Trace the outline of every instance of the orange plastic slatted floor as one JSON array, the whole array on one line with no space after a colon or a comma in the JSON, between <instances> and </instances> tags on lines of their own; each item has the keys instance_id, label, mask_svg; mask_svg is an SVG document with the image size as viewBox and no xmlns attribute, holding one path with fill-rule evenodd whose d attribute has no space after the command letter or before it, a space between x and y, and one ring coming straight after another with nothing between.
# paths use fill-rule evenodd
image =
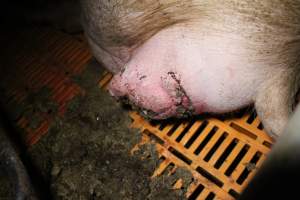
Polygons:
<instances>
[{"instance_id":1,"label":"orange plastic slatted floor","mask_svg":"<svg viewBox=\"0 0 300 200\"><path fill-rule=\"evenodd\" d=\"M160 163L153 175L157 176L163 173L167 169L172 168L173 173L178 167L184 167L190 171L194 177L194 181L188 189L187 195L188 199L234 199L240 194L264 161L272 145L272 141L262 129L262 125L254 112L248 111L240 117L222 120L214 118L203 118L199 117L188 121L184 120L171 123L152 124L139 115L135 112L131 112L130 115L133 120L132 127L140 129L143 136L143 142L155 141L160 158ZM79 86L70 82L70 74L80 74L91 57L86 44L64 34L49 30L32 30L31 34L36 36L36 40L48 50L42 57L20 53L17 59L18 64L24 76L24 80L28 87L37 89L46 86L52 88L52 99L59 104L60 115L63 115L65 111L65 106L74 96L84 93ZM18 125L27 131L26 139L29 146L36 143L42 136L48 132L49 124L52 119L45 113L40 113L44 120L37 129L33 130L28 128L28 119L22 118L18 121ZM26 95L24 88L16 87L9 92L11 101L20 102L25 99ZM107 73L103 77L99 84L101 87L105 87L111 78L111 74ZM180 188L182 184L181 178L174 184L174 188ZM60 64L60 68L53 68L51 63Z\"/></svg>"},{"instance_id":2,"label":"orange plastic slatted floor","mask_svg":"<svg viewBox=\"0 0 300 200\"><path fill-rule=\"evenodd\" d=\"M177 167L185 167L191 171L195 179L189 188L187 195L191 199L233 199L239 195L247 185L264 160L272 145L272 140L262 129L262 125L254 111L247 111L241 117L222 120L215 118L200 118L187 121L183 120L176 123L162 124L152 124L135 112L131 112L130 115L133 120L132 127L141 129L145 140L149 142L151 138L155 138L157 149L160 155L161 164L154 173L154 176L158 176L171 166L175 171ZM107 74L100 82L100 86L103 87L109 82L111 75Z\"/></svg>"}]
</instances>

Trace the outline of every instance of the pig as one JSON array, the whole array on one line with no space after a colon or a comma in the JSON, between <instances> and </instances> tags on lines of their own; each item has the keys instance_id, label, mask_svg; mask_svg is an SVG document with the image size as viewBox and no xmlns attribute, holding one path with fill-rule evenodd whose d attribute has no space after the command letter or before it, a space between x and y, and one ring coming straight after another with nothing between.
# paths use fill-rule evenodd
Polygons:
<instances>
[{"instance_id":1,"label":"pig","mask_svg":"<svg viewBox=\"0 0 300 200\"><path fill-rule=\"evenodd\" d=\"M153 119L164 119L172 117L182 117L204 113L221 114L235 111L247 106L253 104L268 134L275 139L282 133L297 103L296 98L300 81L299 65L300 53L300 0L152 0L81 0L82 23L91 50L96 59L105 65L108 70L112 72L114 76L108 88L111 94L118 99L124 99L140 109L143 114Z\"/></svg>"}]
</instances>

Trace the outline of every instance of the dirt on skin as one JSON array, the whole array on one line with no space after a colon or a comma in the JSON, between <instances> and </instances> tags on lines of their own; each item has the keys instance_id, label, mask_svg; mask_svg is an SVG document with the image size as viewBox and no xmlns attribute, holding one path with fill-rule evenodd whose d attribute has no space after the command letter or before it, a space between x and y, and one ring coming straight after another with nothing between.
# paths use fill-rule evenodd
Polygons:
<instances>
[{"instance_id":1,"label":"dirt on skin","mask_svg":"<svg viewBox=\"0 0 300 200\"><path fill-rule=\"evenodd\" d=\"M126 110L105 92L97 87L97 83L102 73L102 69L94 63L90 63L83 74L78 77L74 77L74 81L87 91L85 96L79 96L72 100L69 104L67 112L63 119L56 118L50 129L50 133L29 150L33 164L41 173L48 184L52 193L50 198L57 199L104 199L102 200L119 199L130 200L149 199L158 200L163 199L172 200L185 199L185 193L188 185L192 180L191 174L182 169L178 169L175 174L168 176L168 171L156 178L150 179L159 162L157 153L153 144L148 144L144 145L132 155L129 153L136 144L138 144L141 138L141 133L128 127L131 121ZM184 178L184 184L182 188L178 190L173 190L173 185L178 178Z\"/></svg>"}]
</instances>

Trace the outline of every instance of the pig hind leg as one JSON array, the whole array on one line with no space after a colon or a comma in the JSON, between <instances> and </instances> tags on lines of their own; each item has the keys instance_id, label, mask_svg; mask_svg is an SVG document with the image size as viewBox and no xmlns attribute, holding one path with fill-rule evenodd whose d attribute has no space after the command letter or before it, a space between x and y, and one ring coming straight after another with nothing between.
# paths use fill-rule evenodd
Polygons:
<instances>
[{"instance_id":1,"label":"pig hind leg","mask_svg":"<svg viewBox=\"0 0 300 200\"><path fill-rule=\"evenodd\" d=\"M296 103L296 98L297 92L299 88L300 78L300 69L296 67L292 68L287 68L276 70L276 73L271 73L269 78L265 82L260 89L256 97L255 105L258 115L262 121L265 129L268 133L271 136L275 139L282 134L286 125L288 121L291 116L293 109Z\"/></svg>"}]
</instances>

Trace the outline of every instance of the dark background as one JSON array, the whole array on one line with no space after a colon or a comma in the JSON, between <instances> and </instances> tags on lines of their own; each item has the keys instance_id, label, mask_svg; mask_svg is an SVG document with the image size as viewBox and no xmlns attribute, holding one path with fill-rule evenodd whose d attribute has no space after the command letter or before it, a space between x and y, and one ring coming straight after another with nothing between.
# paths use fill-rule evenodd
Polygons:
<instances>
[{"instance_id":1,"label":"dark background","mask_svg":"<svg viewBox=\"0 0 300 200\"><path fill-rule=\"evenodd\" d=\"M17 30L23 27L34 26L49 26L49 25L68 32L76 32L81 31L80 24L80 11L79 0L39 0L17 1L4 0L1 3L0 20L3 27Z\"/></svg>"}]
</instances>

